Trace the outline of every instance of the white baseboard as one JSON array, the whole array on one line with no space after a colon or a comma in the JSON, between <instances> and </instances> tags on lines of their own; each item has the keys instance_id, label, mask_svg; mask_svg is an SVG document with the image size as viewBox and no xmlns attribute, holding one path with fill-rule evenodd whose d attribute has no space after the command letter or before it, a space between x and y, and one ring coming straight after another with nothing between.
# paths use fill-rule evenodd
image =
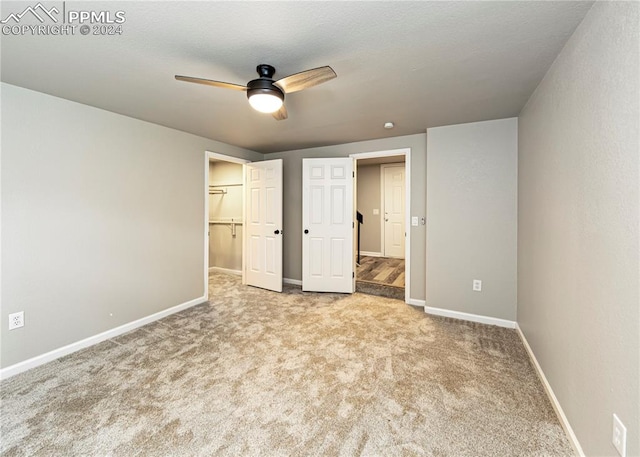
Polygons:
<instances>
[{"instance_id":1,"label":"white baseboard","mask_svg":"<svg viewBox=\"0 0 640 457\"><path fill-rule=\"evenodd\" d=\"M140 319L128 323L107 331L89 337L62 347L7 367L0 370L0 379L5 379L20 373L44 364L72 353L85 348L115 337L175 313L199 304L206 302L206 298L203 296L175 306Z\"/></svg>"},{"instance_id":2,"label":"white baseboard","mask_svg":"<svg viewBox=\"0 0 640 457\"><path fill-rule=\"evenodd\" d=\"M380 252L364 251L362 251L360 252L361 256L380 257L382 257L382 253Z\"/></svg>"},{"instance_id":3,"label":"white baseboard","mask_svg":"<svg viewBox=\"0 0 640 457\"><path fill-rule=\"evenodd\" d=\"M421 307L425 307L426 303L425 300L416 299L408 298L405 302L410 305L415 306Z\"/></svg>"},{"instance_id":4,"label":"white baseboard","mask_svg":"<svg viewBox=\"0 0 640 457\"><path fill-rule=\"evenodd\" d=\"M284 284L288 284L302 286L302 282L303 281L294 279L288 278L283 278L283 282Z\"/></svg>"},{"instance_id":5,"label":"white baseboard","mask_svg":"<svg viewBox=\"0 0 640 457\"><path fill-rule=\"evenodd\" d=\"M548 397L569 440L578 456L585 457L585 455L577 438L566 416L545 375L523 333L518 324L516 322L516 330L526 350L538 376L542 383Z\"/></svg>"},{"instance_id":6,"label":"white baseboard","mask_svg":"<svg viewBox=\"0 0 640 457\"><path fill-rule=\"evenodd\" d=\"M208 268L209 273L213 272L217 272L229 274L237 275L241 276L243 271L239 270L228 269L220 267L209 267L209 270Z\"/></svg>"},{"instance_id":7,"label":"white baseboard","mask_svg":"<svg viewBox=\"0 0 640 457\"><path fill-rule=\"evenodd\" d=\"M491 325L494 325L507 328L516 328L516 322L492 317L473 314L425 306L424 309L426 313L446 317Z\"/></svg>"}]
</instances>

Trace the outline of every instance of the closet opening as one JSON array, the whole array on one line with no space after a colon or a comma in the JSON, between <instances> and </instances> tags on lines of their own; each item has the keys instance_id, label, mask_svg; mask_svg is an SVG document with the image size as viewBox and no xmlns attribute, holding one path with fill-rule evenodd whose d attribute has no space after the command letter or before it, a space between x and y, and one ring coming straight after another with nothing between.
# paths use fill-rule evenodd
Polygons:
<instances>
[{"instance_id":1,"label":"closet opening","mask_svg":"<svg viewBox=\"0 0 640 457\"><path fill-rule=\"evenodd\" d=\"M244 234L244 165L250 161L207 151L205 165L205 203L205 283L207 287L214 277L216 272L243 276L244 266L243 238Z\"/></svg>"}]
</instances>

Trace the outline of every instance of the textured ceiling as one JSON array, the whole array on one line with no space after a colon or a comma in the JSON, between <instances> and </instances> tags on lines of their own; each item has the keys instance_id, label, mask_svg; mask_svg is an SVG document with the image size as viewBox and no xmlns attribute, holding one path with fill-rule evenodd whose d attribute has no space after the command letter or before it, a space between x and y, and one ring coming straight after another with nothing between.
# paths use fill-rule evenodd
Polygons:
<instances>
[{"instance_id":1,"label":"textured ceiling","mask_svg":"<svg viewBox=\"0 0 640 457\"><path fill-rule=\"evenodd\" d=\"M120 36L1 36L1 81L258 151L273 152L424 132L428 127L516 116L590 6L591 2L522 1L494 2L139 2L65 2L67 10L124 11L127 17ZM262 62L277 67L276 79L306 69L330 64L339 77L327 83L285 97L290 119L279 122L250 108L244 93L175 81L175 73L242 84L256 77L255 67ZM35 3L1 2L2 19ZM62 11L63 2L41 2L47 7L56 6ZM383 129L384 121L394 121L394 130Z\"/></svg>"}]
</instances>

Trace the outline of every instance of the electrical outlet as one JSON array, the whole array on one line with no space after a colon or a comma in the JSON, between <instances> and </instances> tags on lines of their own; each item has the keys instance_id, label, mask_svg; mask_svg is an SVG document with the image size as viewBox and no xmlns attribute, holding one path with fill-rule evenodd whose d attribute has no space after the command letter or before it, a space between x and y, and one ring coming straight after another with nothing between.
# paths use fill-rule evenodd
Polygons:
<instances>
[{"instance_id":1,"label":"electrical outlet","mask_svg":"<svg viewBox=\"0 0 640 457\"><path fill-rule=\"evenodd\" d=\"M11 330L19 328L24 326L24 313L25 312L22 311L10 314L9 315L9 330Z\"/></svg>"},{"instance_id":2,"label":"electrical outlet","mask_svg":"<svg viewBox=\"0 0 640 457\"><path fill-rule=\"evenodd\" d=\"M473 287L473 291L476 291L480 292L482 289L482 281L480 280L474 279L472 289Z\"/></svg>"},{"instance_id":3,"label":"electrical outlet","mask_svg":"<svg viewBox=\"0 0 640 457\"><path fill-rule=\"evenodd\" d=\"M612 442L614 446L618 452L622 457L626 457L626 428L616 414L613 414L613 425Z\"/></svg>"}]
</instances>

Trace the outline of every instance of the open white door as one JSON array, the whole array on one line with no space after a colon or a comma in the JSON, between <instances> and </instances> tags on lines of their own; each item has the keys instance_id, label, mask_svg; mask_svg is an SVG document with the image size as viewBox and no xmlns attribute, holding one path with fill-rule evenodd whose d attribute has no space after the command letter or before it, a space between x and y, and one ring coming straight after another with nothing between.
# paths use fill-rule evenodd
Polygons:
<instances>
[{"instance_id":1,"label":"open white door","mask_svg":"<svg viewBox=\"0 0 640 457\"><path fill-rule=\"evenodd\" d=\"M383 251L385 257L405 258L405 164L399 165L382 165L383 179L383 209L384 213L383 226L383 238L384 242Z\"/></svg>"},{"instance_id":2,"label":"open white door","mask_svg":"<svg viewBox=\"0 0 640 457\"><path fill-rule=\"evenodd\" d=\"M353 158L323 158L321 159L303 159L303 270L302 287L304 291L334 292L353 293L355 289L355 261L353 243L353 223L354 219L353 202Z\"/></svg>"},{"instance_id":3,"label":"open white door","mask_svg":"<svg viewBox=\"0 0 640 457\"><path fill-rule=\"evenodd\" d=\"M245 164L245 198L246 206L245 229L246 233L245 237L246 269L245 274L246 284L279 292L282 291L282 218L283 210L282 159L264 161Z\"/></svg>"}]
</instances>

